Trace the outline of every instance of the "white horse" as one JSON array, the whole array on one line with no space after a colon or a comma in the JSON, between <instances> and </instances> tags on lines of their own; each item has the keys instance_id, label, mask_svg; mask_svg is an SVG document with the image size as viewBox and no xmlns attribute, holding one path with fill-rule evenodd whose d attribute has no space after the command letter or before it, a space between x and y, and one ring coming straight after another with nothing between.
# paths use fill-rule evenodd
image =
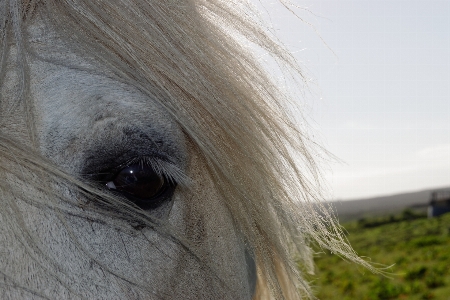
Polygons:
<instances>
[{"instance_id":1,"label":"white horse","mask_svg":"<svg viewBox=\"0 0 450 300\"><path fill-rule=\"evenodd\" d=\"M284 91L276 86L249 50L240 43L246 40L263 49L292 73L301 74L295 61L259 24L239 0L95 0L0 0L0 118L0 299L292 299L314 297L303 273L313 271L310 242L369 267L346 243L334 218L325 210L318 214L314 204L320 197L317 181L318 175L312 153L318 149L283 110L287 101L293 102Z\"/></svg>"}]
</instances>

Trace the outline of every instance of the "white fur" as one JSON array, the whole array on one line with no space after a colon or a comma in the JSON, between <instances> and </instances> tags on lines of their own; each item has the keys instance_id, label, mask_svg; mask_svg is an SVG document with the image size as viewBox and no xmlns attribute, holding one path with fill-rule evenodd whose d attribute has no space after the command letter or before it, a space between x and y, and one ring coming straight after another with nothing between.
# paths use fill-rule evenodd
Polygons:
<instances>
[{"instance_id":1,"label":"white fur","mask_svg":"<svg viewBox=\"0 0 450 300\"><path fill-rule=\"evenodd\" d=\"M93 151L103 143L106 148L116 146L124 140L122 129L128 127L137 128L149 137L146 146L152 148L151 138L164 139L161 151L165 154L179 156L174 158L196 182L188 192L179 187L174 196L174 204L166 223L178 232L184 233L189 237L199 235L204 236L197 246L203 258L211 262L208 270L179 244L147 227L137 232L128 224L103 216L92 215L103 222L90 220L83 217L83 207L71 208L71 213L78 216L69 216L61 220L56 212L37 209L17 198L17 204L27 228L31 228L33 236L39 241L39 248L57 269L55 278L43 275L47 266L41 266L34 261L34 255L27 252L19 242L12 237L1 243L9 246L5 251L12 252L17 259L9 257L2 265L2 270L20 277L7 279L26 283L27 289L11 286L3 286L3 299L32 298L42 295L51 299L76 297L94 299L207 299L211 297L235 299L247 299L251 297L248 283L243 242L238 236L229 213L215 193L212 181L203 176L200 168L201 162L194 154L188 155L189 148L179 127L157 102L152 101L134 88L104 76L107 72L98 66L88 65L83 59L72 55L70 66L60 65L34 58L30 60L30 89L36 111L36 126L39 137L40 151L63 169L72 174L80 174L87 151ZM47 56L55 46L59 51L52 54L54 60L65 60L70 53L53 38L48 39L37 25L30 28L31 41L38 41L40 50L46 49ZM198 226L193 232L187 233L187 223L197 218ZM17 268L18 261L27 271ZM127 147L142 147L131 143ZM214 270L220 270L220 274L215 274ZM213 275L202 276L205 272ZM92 74L87 68L95 70Z\"/></svg>"},{"instance_id":2,"label":"white fur","mask_svg":"<svg viewBox=\"0 0 450 300\"><path fill-rule=\"evenodd\" d=\"M293 106L296 102L277 87L252 53L239 43L244 38L263 48L302 83L302 73L295 61L245 10L246 2L211 0L181 1L0 0L1 57L0 82L0 174L4 181L0 182L0 299L252 299L313 297L304 273L313 271L310 241L371 269L347 244L335 219L320 203L320 176L312 154L320 150L283 109L287 101ZM104 167L112 167L126 157L146 159L178 183L172 199L161 208L144 212L89 180L91 171L99 172Z\"/></svg>"}]
</instances>

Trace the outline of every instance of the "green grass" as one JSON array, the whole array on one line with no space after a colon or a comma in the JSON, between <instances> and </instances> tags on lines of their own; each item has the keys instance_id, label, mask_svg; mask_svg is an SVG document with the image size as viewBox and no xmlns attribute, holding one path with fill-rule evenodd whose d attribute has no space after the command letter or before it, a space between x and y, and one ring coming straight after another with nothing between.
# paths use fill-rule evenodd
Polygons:
<instances>
[{"instance_id":1,"label":"green grass","mask_svg":"<svg viewBox=\"0 0 450 300\"><path fill-rule=\"evenodd\" d=\"M450 300L450 213L437 218L429 219L409 211L404 211L401 215L370 219L366 219L344 224L348 240L359 255L365 257L374 263L392 267L387 269L388 277L373 274L366 270L329 253L319 250L315 258L316 266L316 275L311 278L317 298L325 300L330 299L355 299L359 300L386 299L441 299Z\"/></svg>"}]
</instances>

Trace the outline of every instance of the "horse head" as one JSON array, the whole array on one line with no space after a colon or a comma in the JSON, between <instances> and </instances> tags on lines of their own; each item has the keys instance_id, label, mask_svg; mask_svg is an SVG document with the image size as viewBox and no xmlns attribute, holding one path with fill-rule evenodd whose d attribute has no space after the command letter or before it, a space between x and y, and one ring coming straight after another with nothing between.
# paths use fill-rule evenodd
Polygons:
<instances>
[{"instance_id":1,"label":"horse head","mask_svg":"<svg viewBox=\"0 0 450 300\"><path fill-rule=\"evenodd\" d=\"M102 1L54 1L0 0L1 55L0 76L1 89L0 170L3 181L0 185L0 289L4 299L30 298L147 299L225 299L296 298L312 296L304 274L313 270L310 240L349 259L364 264L345 242L332 215L325 210L319 214L315 201L320 197L314 181L318 176L313 153L313 143L286 112L284 102L291 99L273 81L250 49L239 42L244 38L265 50L292 72L302 75L294 59L244 11L244 5L238 1L140 1L132 0Z\"/></svg>"}]
</instances>

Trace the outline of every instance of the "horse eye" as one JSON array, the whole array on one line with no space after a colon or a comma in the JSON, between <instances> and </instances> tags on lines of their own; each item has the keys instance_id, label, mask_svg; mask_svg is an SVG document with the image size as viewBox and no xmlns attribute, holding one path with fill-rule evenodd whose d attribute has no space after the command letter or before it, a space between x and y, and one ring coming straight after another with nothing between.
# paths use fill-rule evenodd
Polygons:
<instances>
[{"instance_id":1,"label":"horse eye","mask_svg":"<svg viewBox=\"0 0 450 300\"><path fill-rule=\"evenodd\" d=\"M173 185L162 175L154 171L152 167L141 163L128 166L119 171L112 180L106 183L106 185L109 189L117 192L123 195L140 207L144 209L151 209L157 207L168 198L166 193Z\"/></svg>"}]
</instances>

